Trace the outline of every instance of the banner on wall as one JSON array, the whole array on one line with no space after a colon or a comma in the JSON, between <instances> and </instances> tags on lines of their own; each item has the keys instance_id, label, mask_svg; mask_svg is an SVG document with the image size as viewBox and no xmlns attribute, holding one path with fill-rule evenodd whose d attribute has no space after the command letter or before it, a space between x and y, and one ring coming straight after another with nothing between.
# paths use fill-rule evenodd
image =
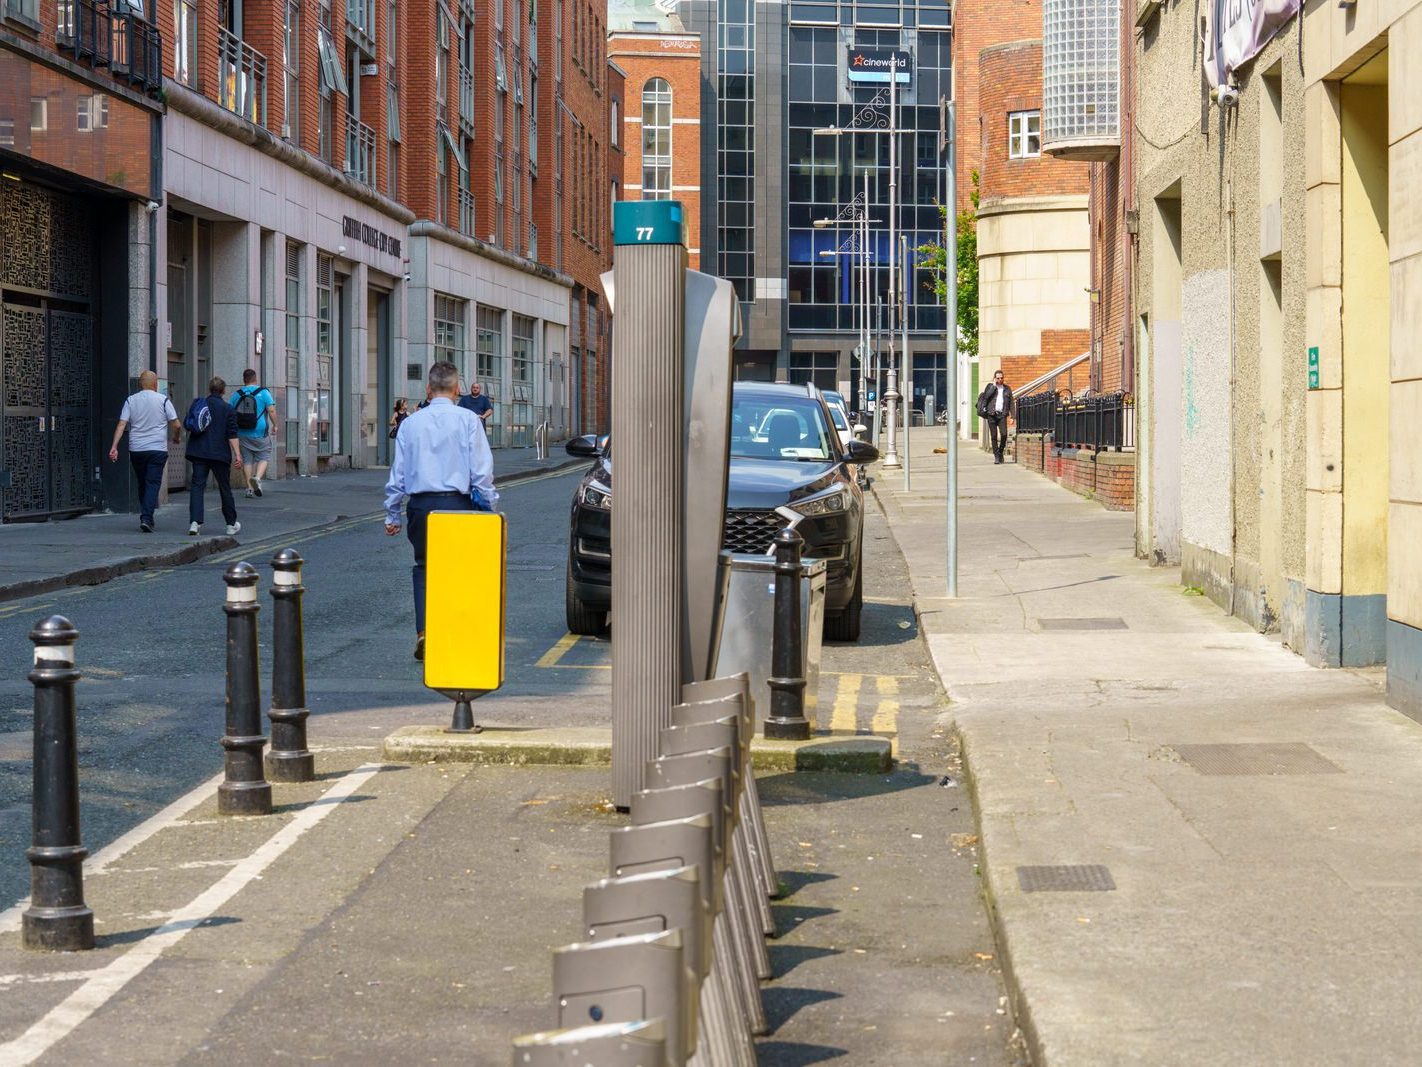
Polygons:
<instances>
[{"instance_id":1,"label":"banner on wall","mask_svg":"<svg viewBox=\"0 0 1422 1067\"><path fill-rule=\"evenodd\" d=\"M847 71L849 83L889 85L892 73L896 82L901 85L912 84L912 59L908 51L883 49L852 48L848 50Z\"/></svg>"},{"instance_id":2,"label":"banner on wall","mask_svg":"<svg viewBox=\"0 0 1422 1067\"><path fill-rule=\"evenodd\" d=\"M1209 7L1209 25L1204 44L1204 68L1211 88L1226 83L1230 75L1254 58L1281 28L1301 10L1301 0L1211 0Z\"/></svg>"}]
</instances>

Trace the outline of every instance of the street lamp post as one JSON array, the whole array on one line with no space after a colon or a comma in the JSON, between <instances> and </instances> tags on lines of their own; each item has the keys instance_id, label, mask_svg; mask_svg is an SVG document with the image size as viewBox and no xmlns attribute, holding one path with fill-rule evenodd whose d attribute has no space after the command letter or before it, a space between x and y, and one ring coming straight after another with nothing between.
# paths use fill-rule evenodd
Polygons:
<instances>
[{"instance_id":1,"label":"street lamp post","mask_svg":"<svg viewBox=\"0 0 1422 1067\"><path fill-rule=\"evenodd\" d=\"M945 224L945 252L947 319L946 344L948 419L946 441L947 476L946 501L947 597L958 597L958 411L958 359L957 340L958 318L956 164L955 100L949 99L940 114L947 112L940 131L940 151L947 149L946 181L947 185Z\"/></svg>"},{"instance_id":2,"label":"street lamp post","mask_svg":"<svg viewBox=\"0 0 1422 1067\"><path fill-rule=\"evenodd\" d=\"M812 225L818 229L836 227L843 222L851 222L854 228L849 239L832 251L826 250L819 253L821 257L857 256L861 259L860 310L858 335L861 341L857 347L860 366L860 396L865 392L864 379L870 364L869 279L869 262L870 252L868 242L869 224L883 221L870 219L868 212L868 175L866 170L863 190L834 217L813 220ZM860 246L857 252L852 249L856 243Z\"/></svg>"}]
</instances>

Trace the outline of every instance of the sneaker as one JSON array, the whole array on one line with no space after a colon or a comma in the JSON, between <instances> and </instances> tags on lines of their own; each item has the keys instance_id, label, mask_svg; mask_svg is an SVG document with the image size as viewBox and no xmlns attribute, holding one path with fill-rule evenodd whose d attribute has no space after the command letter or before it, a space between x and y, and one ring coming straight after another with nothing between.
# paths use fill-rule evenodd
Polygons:
<instances>
[{"instance_id":1,"label":"sneaker","mask_svg":"<svg viewBox=\"0 0 1422 1067\"><path fill-rule=\"evenodd\" d=\"M416 660L423 661L425 654L425 635L419 633L413 655Z\"/></svg>"},{"instance_id":2,"label":"sneaker","mask_svg":"<svg viewBox=\"0 0 1422 1067\"><path fill-rule=\"evenodd\" d=\"M245 490L245 497L249 499L254 497L254 490L250 487Z\"/></svg>"},{"instance_id":3,"label":"sneaker","mask_svg":"<svg viewBox=\"0 0 1422 1067\"><path fill-rule=\"evenodd\" d=\"M192 521L188 529L188 536L197 536L200 534L201 526L197 521Z\"/></svg>"},{"instance_id":4,"label":"sneaker","mask_svg":"<svg viewBox=\"0 0 1422 1067\"><path fill-rule=\"evenodd\" d=\"M227 536L236 536L241 530L241 521L231 524L226 527L226 532Z\"/></svg>"},{"instance_id":5,"label":"sneaker","mask_svg":"<svg viewBox=\"0 0 1422 1067\"><path fill-rule=\"evenodd\" d=\"M262 497L263 493L259 479L253 478L251 481L251 489L256 497Z\"/></svg>"},{"instance_id":6,"label":"sneaker","mask_svg":"<svg viewBox=\"0 0 1422 1067\"><path fill-rule=\"evenodd\" d=\"M147 521L141 521L139 527L142 533L153 533L153 526L151 522Z\"/></svg>"}]
</instances>

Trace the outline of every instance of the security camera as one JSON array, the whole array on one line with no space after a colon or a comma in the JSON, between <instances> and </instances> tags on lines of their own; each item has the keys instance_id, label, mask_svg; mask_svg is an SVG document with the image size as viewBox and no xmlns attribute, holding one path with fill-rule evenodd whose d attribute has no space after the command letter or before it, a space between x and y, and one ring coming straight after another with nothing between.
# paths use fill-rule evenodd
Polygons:
<instances>
[{"instance_id":1,"label":"security camera","mask_svg":"<svg viewBox=\"0 0 1422 1067\"><path fill-rule=\"evenodd\" d=\"M344 255L347 251L347 247L343 244L338 246L338 254Z\"/></svg>"},{"instance_id":2,"label":"security camera","mask_svg":"<svg viewBox=\"0 0 1422 1067\"><path fill-rule=\"evenodd\" d=\"M144 205L147 212L151 214L157 211L160 205L155 201L149 200Z\"/></svg>"},{"instance_id":3,"label":"security camera","mask_svg":"<svg viewBox=\"0 0 1422 1067\"><path fill-rule=\"evenodd\" d=\"M1236 84L1226 83L1212 89L1210 95L1212 100L1222 108L1231 107L1238 104L1240 93Z\"/></svg>"}]
</instances>

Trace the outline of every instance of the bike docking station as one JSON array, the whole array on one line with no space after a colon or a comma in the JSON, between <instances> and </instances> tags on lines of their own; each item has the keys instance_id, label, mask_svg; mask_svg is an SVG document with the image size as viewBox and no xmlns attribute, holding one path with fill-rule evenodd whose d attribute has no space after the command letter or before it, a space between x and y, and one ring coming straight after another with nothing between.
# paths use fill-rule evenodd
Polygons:
<instances>
[{"instance_id":1,"label":"bike docking station","mask_svg":"<svg viewBox=\"0 0 1422 1067\"><path fill-rule=\"evenodd\" d=\"M501 514L478 511L431 512L428 519L426 559L426 639L423 678L425 686L455 701L451 724L443 732L453 735L478 735L484 730L473 718L472 701L502 687L504 676L506 572L506 522ZM479 560L482 566L491 566L498 579L487 592L494 600L469 598L461 581L470 560Z\"/></svg>"},{"instance_id":2,"label":"bike docking station","mask_svg":"<svg viewBox=\"0 0 1422 1067\"><path fill-rule=\"evenodd\" d=\"M728 573L720 560L731 434L732 350L741 330L739 305L730 282L688 269L682 205L674 200L614 204L614 270L602 279L615 317L611 430L617 445L617 502L612 511L612 800L631 822L610 832L608 877L583 890L583 941L553 952L555 1030L516 1039L512 1063L569 1067L753 1067L755 1035L769 1032L759 984L772 976L765 938L776 934L769 901L780 893L750 759L755 713L750 677L744 672L714 679ZM778 678L786 692L803 696L804 679Z\"/></svg>"}]
</instances>

